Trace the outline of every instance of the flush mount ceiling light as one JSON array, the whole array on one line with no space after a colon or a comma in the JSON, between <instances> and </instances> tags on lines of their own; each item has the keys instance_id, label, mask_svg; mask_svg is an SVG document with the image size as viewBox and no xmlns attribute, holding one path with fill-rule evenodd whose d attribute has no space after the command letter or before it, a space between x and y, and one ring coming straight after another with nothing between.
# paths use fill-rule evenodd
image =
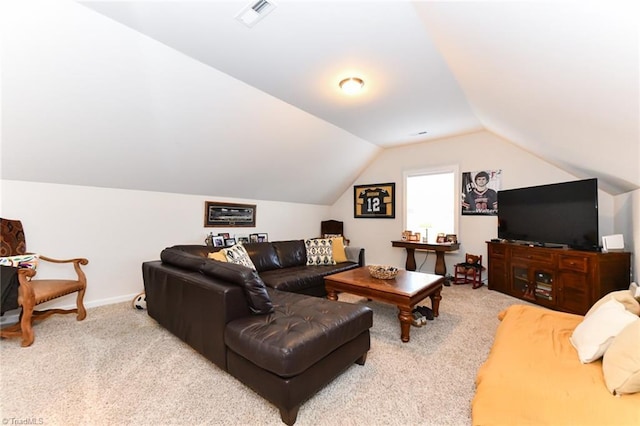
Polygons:
<instances>
[{"instance_id":1,"label":"flush mount ceiling light","mask_svg":"<svg viewBox=\"0 0 640 426\"><path fill-rule=\"evenodd\" d=\"M349 95L353 95L359 93L362 89L364 85L364 81L357 77L352 77L341 80L339 86L345 93Z\"/></svg>"}]
</instances>

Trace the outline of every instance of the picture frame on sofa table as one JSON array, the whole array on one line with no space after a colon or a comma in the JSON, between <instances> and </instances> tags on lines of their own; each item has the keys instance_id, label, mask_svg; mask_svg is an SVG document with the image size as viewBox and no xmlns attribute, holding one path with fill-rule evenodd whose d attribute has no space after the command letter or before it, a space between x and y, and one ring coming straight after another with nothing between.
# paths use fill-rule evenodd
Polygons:
<instances>
[{"instance_id":1,"label":"picture frame on sofa table","mask_svg":"<svg viewBox=\"0 0 640 426\"><path fill-rule=\"evenodd\" d=\"M224 247L225 245L225 241L223 237L221 236L212 236L212 241L213 247Z\"/></svg>"},{"instance_id":2,"label":"picture frame on sofa table","mask_svg":"<svg viewBox=\"0 0 640 426\"><path fill-rule=\"evenodd\" d=\"M256 221L256 205L218 202L210 201L205 201L204 227L255 227Z\"/></svg>"}]
</instances>

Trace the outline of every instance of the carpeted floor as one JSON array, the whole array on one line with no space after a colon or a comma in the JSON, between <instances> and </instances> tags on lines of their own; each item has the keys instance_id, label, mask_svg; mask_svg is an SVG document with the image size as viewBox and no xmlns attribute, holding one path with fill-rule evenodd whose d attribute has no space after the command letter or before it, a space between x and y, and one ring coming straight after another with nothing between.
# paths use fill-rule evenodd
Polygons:
<instances>
[{"instance_id":1,"label":"carpeted floor","mask_svg":"<svg viewBox=\"0 0 640 426\"><path fill-rule=\"evenodd\" d=\"M0 344L0 366L2 395L0 416L6 424L26 423L52 425L172 424L177 425L282 425L276 408L156 324L145 312L132 309L130 302L89 309L86 321L76 323L74 315L55 316L35 326L36 341L30 348L21 348L18 339L3 340ZM472 290L469 285L444 287L439 317L420 328L411 327L411 342L400 342L397 308L343 294L341 300L370 305L374 311L371 347L365 366L354 365L301 407L296 425L468 425L476 372L488 354L498 322L496 315L503 308L521 301L487 289Z\"/></svg>"}]
</instances>

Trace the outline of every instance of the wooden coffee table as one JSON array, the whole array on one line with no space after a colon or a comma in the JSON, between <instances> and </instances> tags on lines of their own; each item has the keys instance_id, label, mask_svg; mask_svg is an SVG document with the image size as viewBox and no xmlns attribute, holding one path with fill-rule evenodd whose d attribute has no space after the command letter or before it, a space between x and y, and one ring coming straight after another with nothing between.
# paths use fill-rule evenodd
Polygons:
<instances>
[{"instance_id":1,"label":"wooden coffee table","mask_svg":"<svg viewBox=\"0 0 640 426\"><path fill-rule=\"evenodd\" d=\"M387 280L373 278L366 267L349 270L324 277L325 287L330 300L338 300L338 292L344 292L353 294L386 303L396 305L399 309L398 317L400 321L401 331L401 340L408 343L410 339L410 330L412 319L412 311L415 305L427 297L431 298L433 314L436 318L439 314L439 305L441 298L441 292L445 277L437 275L400 270L396 278Z\"/></svg>"}]
</instances>

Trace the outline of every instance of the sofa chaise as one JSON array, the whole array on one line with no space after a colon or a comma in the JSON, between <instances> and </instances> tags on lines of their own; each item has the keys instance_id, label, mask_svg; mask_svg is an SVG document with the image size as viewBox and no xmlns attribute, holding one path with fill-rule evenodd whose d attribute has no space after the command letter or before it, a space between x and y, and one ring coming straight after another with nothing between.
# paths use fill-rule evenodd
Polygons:
<instances>
[{"instance_id":1,"label":"sofa chaise","mask_svg":"<svg viewBox=\"0 0 640 426\"><path fill-rule=\"evenodd\" d=\"M175 246L162 251L161 260L144 262L142 268L148 313L156 321L218 366L238 379L277 407L283 422L289 425L295 423L300 405L354 363L364 365L370 345L369 331L373 318L372 310L364 306L332 301L311 295L322 295L324 274L360 266L355 262L323 266L307 266L303 240L282 242L246 244L247 251L251 256L256 270L237 264L217 261L207 258L214 247L202 246ZM362 261L364 252L357 252Z\"/></svg>"}]
</instances>

